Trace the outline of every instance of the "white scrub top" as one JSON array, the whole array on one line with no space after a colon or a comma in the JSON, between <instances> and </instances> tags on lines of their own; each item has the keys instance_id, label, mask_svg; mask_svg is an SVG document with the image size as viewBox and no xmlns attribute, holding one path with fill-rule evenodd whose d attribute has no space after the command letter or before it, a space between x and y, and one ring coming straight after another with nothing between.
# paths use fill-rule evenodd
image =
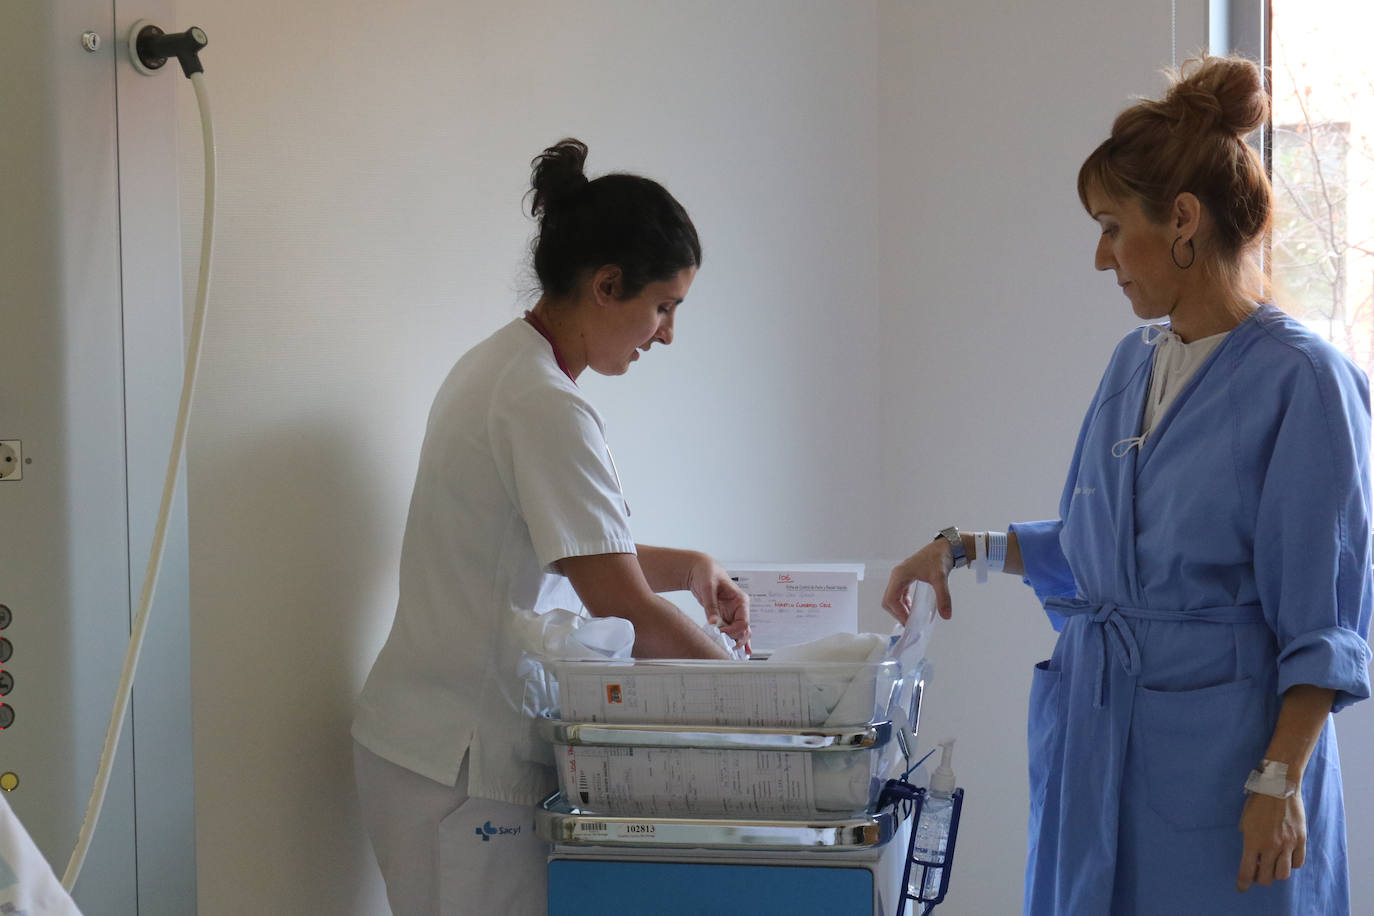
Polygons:
<instances>
[{"instance_id":1,"label":"white scrub top","mask_svg":"<svg viewBox=\"0 0 1374 916\"><path fill-rule=\"evenodd\" d=\"M358 699L351 735L375 754L436 781L454 786L465 751L471 751L468 792L473 797L532 805L557 787L550 751L533 736L531 719L522 713L524 685L514 672L522 650L511 624L517 610L545 611L577 601L565 578L549 571L548 566L563 557L635 552L625 501L609 454L600 417L557 363L551 344L525 320L517 318L461 357L440 389L430 413L402 547L398 605L394 624Z\"/></svg>"}]
</instances>

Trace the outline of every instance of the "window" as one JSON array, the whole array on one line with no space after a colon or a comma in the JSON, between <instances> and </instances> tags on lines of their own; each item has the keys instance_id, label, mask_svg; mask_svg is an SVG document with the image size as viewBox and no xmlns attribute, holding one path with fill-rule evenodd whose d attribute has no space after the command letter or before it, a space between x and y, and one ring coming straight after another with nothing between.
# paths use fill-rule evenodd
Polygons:
<instances>
[{"instance_id":1,"label":"window","mask_svg":"<svg viewBox=\"0 0 1374 916\"><path fill-rule=\"evenodd\" d=\"M1374 5L1365 0L1271 0L1267 39L1273 102L1270 152L1275 209L1268 262L1276 302L1341 348L1368 373L1374 374L1374 66L1366 38L1374 32Z\"/></svg>"}]
</instances>

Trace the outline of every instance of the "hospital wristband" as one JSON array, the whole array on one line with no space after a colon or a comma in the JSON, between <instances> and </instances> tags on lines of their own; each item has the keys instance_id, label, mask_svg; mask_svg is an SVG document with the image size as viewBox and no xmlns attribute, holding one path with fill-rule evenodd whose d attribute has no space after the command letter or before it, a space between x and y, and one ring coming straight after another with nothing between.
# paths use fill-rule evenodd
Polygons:
<instances>
[{"instance_id":1,"label":"hospital wristband","mask_svg":"<svg viewBox=\"0 0 1374 916\"><path fill-rule=\"evenodd\" d=\"M988 533L983 531L974 532L974 548L973 558L970 564L975 574L975 581L979 584L987 583L988 575L988 560L987 539Z\"/></svg>"},{"instance_id":2,"label":"hospital wristband","mask_svg":"<svg viewBox=\"0 0 1374 916\"><path fill-rule=\"evenodd\" d=\"M974 570L978 584L986 583L988 572L1001 572L1005 570L1008 536L1005 532L984 532L973 532L974 546L974 555L970 565Z\"/></svg>"},{"instance_id":3,"label":"hospital wristband","mask_svg":"<svg viewBox=\"0 0 1374 916\"><path fill-rule=\"evenodd\" d=\"M1008 534L1004 532L988 532L988 571L999 573L1004 572L1008 545Z\"/></svg>"}]
</instances>

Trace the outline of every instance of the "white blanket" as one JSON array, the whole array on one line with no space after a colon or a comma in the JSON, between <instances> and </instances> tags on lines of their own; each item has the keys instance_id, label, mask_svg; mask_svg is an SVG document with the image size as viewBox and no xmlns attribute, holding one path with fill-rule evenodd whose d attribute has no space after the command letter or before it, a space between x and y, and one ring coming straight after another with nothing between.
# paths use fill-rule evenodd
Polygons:
<instances>
[{"instance_id":1,"label":"white blanket","mask_svg":"<svg viewBox=\"0 0 1374 916\"><path fill-rule=\"evenodd\" d=\"M17 916L80 916L80 912L4 797L0 794L0 912Z\"/></svg>"}]
</instances>

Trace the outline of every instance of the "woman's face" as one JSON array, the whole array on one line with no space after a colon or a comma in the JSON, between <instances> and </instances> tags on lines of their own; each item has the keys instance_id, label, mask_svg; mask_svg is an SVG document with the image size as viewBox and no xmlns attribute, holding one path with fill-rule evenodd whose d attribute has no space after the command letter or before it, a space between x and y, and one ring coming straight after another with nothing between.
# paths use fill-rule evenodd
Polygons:
<instances>
[{"instance_id":1,"label":"woman's face","mask_svg":"<svg viewBox=\"0 0 1374 916\"><path fill-rule=\"evenodd\" d=\"M1154 223L1145 214L1138 199L1132 197L1124 200L1111 197L1098 190L1091 190L1087 195L1090 213L1102 229L1096 250L1094 265L1098 270L1114 270L1118 284L1131 303L1135 314L1142 319L1153 320L1169 315L1177 303L1179 295L1180 271L1172 261L1170 249L1176 234L1168 223ZM1180 257L1187 258L1192 254L1187 245L1180 243Z\"/></svg>"},{"instance_id":2,"label":"woman's face","mask_svg":"<svg viewBox=\"0 0 1374 916\"><path fill-rule=\"evenodd\" d=\"M602 375L619 375L627 372L630 364L638 359L641 351L647 352L655 341L666 346L672 342L675 312L688 293L696 272L696 267L682 269L670 279L648 283L637 295L628 299L616 299L613 295L600 297L600 312L595 335L588 343L588 366Z\"/></svg>"}]
</instances>

